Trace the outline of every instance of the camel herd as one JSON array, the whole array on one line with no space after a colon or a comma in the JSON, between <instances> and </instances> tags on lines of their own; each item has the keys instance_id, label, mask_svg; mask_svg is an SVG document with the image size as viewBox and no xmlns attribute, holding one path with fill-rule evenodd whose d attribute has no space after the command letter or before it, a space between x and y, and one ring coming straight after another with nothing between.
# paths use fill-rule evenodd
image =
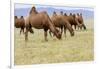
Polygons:
<instances>
[{"instance_id":1,"label":"camel herd","mask_svg":"<svg viewBox=\"0 0 100 69\"><path fill-rule=\"evenodd\" d=\"M81 13L74 14L70 13L68 16L65 12L64 14L62 10L61 13L62 14L58 14L54 11L52 16L50 17L46 11L38 12L35 7L32 7L29 13L29 14L25 20L23 16L22 15L19 19L17 16L14 16L15 27L18 28L20 28L20 35L23 30L23 33L25 33L25 40L27 41L28 39L28 32L33 33L34 33L33 27L34 28L39 29L43 29L44 31L45 41L49 40L47 39L47 35L48 29L51 36L51 32L54 36L56 36L57 39L61 39L62 37L62 35L63 31L66 38L66 30L67 30L69 31L71 36L74 36L75 33L73 27L73 25L75 29L77 28L81 30L83 28L85 30L86 30L86 26L85 26L83 18ZM25 32L24 31L25 28Z\"/></svg>"}]
</instances>

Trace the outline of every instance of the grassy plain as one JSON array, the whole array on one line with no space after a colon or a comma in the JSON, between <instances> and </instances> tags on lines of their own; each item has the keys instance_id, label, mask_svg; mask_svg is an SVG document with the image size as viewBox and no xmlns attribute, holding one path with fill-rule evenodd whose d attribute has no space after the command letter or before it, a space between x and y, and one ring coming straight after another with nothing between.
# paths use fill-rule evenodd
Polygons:
<instances>
[{"instance_id":1,"label":"grassy plain","mask_svg":"<svg viewBox=\"0 0 100 69\"><path fill-rule=\"evenodd\" d=\"M94 36L93 21L89 20L85 21L87 28L87 30L85 31L83 30L79 31L81 30L76 30L75 32L75 36L73 37L72 38L67 30L67 37L65 38L63 34L62 40L58 40L54 37L50 37L49 33L48 36L48 42L45 42L44 39L44 34L43 30L40 30L34 29L34 34L30 34L29 32L29 41L26 43L24 39L24 34L21 34L20 36L20 30L15 28L14 31L15 31L14 34L14 61L15 65L19 65L34 64L38 64L55 63L71 62L86 61L93 61L94 57Z\"/></svg>"}]
</instances>

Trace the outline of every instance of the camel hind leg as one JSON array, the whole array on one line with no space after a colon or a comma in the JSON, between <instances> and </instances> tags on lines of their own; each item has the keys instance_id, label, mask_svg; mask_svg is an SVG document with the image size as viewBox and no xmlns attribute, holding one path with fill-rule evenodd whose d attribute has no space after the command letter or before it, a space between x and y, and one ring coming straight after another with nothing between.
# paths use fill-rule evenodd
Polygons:
<instances>
[{"instance_id":1,"label":"camel hind leg","mask_svg":"<svg viewBox=\"0 0 100 69\"><path fill-rule=\"evenodd\" d=\"M24 27L22 27L22 31L24 35Z\"/></svg>"},{"instance_id":2,"label":"camel hind leg","mask_svg":"<svg viewBox=\"0 0 100 69\"><path fill-rule=\"evenodd\" d=\"M21 35L22 29L21 27L20 31L20 35Z\"/></svg>"},{"instance_id":3,"label":"camel hind leg","mask_svg":"<svg viewBox=\"0 0 100 69\"><path fill-rule=\"evenodd\" d=\"M23 29L23 35L24 33L24 27Z\"/></svg>"},{"instance_id":4,"label":"camel hind leg","mask_svg":"<svg viewBox=\"0 0 100 69\"><path fill-rule=\"evenodd\" d=\"M76 25L74 25L75 31L76 29Z\"/></svg>"},{"instance_id":5,"label":"camel hind leg","mask_svg":"<svg viewBox=\"0 0 100 69\"><path fill-rule=\"evenodd\" d=\"M28 39L28 27L26 27L25 36L25 41L29 40Z\"/></svg>"}]
</instances>

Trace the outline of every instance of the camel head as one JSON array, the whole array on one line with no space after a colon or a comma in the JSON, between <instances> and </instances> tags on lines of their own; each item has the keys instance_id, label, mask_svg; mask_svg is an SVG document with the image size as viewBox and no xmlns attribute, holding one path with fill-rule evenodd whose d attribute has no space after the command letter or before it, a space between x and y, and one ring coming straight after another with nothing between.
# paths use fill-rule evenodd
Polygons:
<instances>
[{"instance_id":1,"label":"camel head","mask_svg":"<svg viewBox=\"0 0 100 69\"><path fill-rule=\"evenodd\" d=\"M72 31L71 36L72 36L76 35L74 33L74 31Z\"/></svg>"},{"instance_id":2,"label":"camel head","mask_svg":"<svg viewBox=\"0 0 100 69\"><path fill-rule=\"evenodd\" d=\"M56 27L56 34L57 32L56 36L60 41L61 37L61 33Z\"/></svg>"}]
</instances>

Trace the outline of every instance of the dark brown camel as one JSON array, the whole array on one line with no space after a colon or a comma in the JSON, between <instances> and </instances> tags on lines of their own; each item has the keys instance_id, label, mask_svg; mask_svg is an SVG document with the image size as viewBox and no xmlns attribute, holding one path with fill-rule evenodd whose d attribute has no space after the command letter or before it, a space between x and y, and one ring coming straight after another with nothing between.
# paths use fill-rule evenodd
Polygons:
<instances>
[{"instance_id":1,"label":"dark brown camel","mask_svg":"<svg viewBox=\"0 0 100 69\"><path fill-rule=\"evenodd\" d=\"M18 28L20 28L20 33L21 35L22 30L24 34L25 22L24 17L22 15L19 19L17 16L14 17L15 21L14 19L15 23L15 27Z\"/></svg>"},{"instance_id":2,"label":"dark brown camel","mask_svg":"<svg viewBox=\"0 0 100 69\"><path fill-rule=\"evenodd\" d=\"M68 29L72 37L73 35L74 37L74 31L66 17L62 15L57 15L53 14L53 16L51 18L52 21L55 26L61 29L61 36L63 32L63 28L64 30L64 34L65 32L66 34L66 29ZM65 33L65 38L66 36L66 35Z\"/></svg>"},{"instance_id":3,"label":"dark brown camel","mask_svg":"<svg viewBox=\"0 0 100 69\"><path fill-rule=\"evenodd\" d=\"M25 40L28 40L28 31L30 28L29 29L30 26L35 28L38 29L43 29L44 31L45 40L47 41L47 33L48 29L59 39L61 39L61 34L60 33L55 27L49 17L47 13L45 12L39 12L41 13L37 12L37 11L35 7L32 7L29 14L28 18L26 20L26 29L25 36Z\"/></svg>"},{"instance_id":4,"label":"dark brown camel","mask_svg":"<svg viewBox=\"0 0 100 69\"><path fill-rule=\"evenodd\" d=\"M77 19L75 14L70 13L70 15L65 17L67 18L67 19L71 25L72 27L73 25L76 30L76 26L81 27L83 26L79 23L78 19Z\"/></svg>"},{"instance_id":5,"label":"dark brown camel","mask_svg":"<svg viewBox=\"0 0 100 69\"><path fill-rule=\"evenodd\" d=\"M84 28L84 30L86 30L86 26L85 27L84 20L83 19L82 13L79 14L78 12L76 17L78 21L82 25L82 27L80 27L80 29ZM79 28L79 27L78 27Z\"/></svg>"}]
</instances>

